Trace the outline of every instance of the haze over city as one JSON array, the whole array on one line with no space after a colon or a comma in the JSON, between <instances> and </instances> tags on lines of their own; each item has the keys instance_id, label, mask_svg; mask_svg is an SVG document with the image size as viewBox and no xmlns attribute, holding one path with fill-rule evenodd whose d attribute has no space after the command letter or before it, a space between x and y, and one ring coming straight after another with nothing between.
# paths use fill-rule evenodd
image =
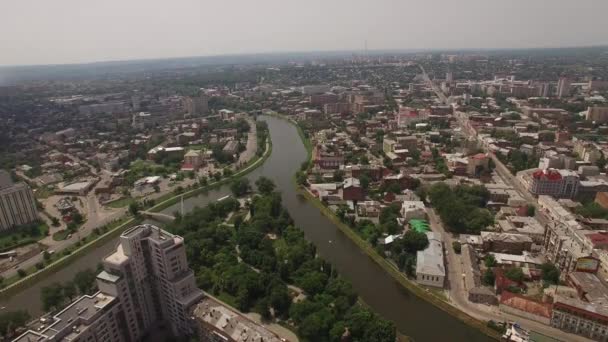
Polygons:
<instances>
[{"instance_id":1,"label":"haze over city","mask_svg":"<svg viewBox=\"0 0 608 342\"><path fill-rule=\"evenodd\" d=\"M561 1L542 0L534 1L519 0L502 2L478 0L460 1L386 0L374 1L348 0L326 1L316 0L305 2L273 0L253 1L240 0L227 1L178 0L169 2L160 0L100 1L60 0L50 1L5 1L0 12L0 65L56 64L135 59L295 51L363 50L366 41L369 50L399 49L529 48L602 45L607 43L608 22L604 17L608 9L608 2L599 0Z\"/></svg>"},{"instance_id":2,"label":"haze over city","mask_svg":"<svg viewBox=\"0 0 608 342\"><path fill-rule=\"evenodd\" d=\"M608 20L608 0L402 0L222 1L200 0L4 0L0 12L0 341L25 342L129 341L282 342L405 342L409 341L608 342Z\"/></svg>"}]
</instances>

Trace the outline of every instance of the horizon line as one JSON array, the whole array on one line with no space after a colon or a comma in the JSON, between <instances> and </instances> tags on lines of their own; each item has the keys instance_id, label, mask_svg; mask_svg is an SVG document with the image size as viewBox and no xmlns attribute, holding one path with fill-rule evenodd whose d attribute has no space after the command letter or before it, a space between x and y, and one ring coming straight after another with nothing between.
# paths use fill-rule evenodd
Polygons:
<instances>
[{"instance_id":1,"label":"horizon line","mask_svg":"<svg viewBox=\"0 0 608 342\"><path fill-rule=\"evenodd\" d=\"M379 53L387 53L391 52L408 54L424 52L472 52L477 51L481 52L502 51L512 51L566 49L608 48L608 43L603 44L583 45L555 46L519 47L519 48L510 47L498 48L481 48L477 47L465 48L393 48L373 49L365 51L357 49L331 50L321 50L299 51L295 50L287 51L252 52L248 53L231 53L165 57L151 57L123 58L91 61L39 64L0 64L0 69L39 67L74 66L83 65L102 64L106 63L145 62L185 59L210 58L217 57L240 57L269 55L296 54L310 54L323 53L328 54L353 53L357 52L370 54Z\"/></svg>"}]
</instances>

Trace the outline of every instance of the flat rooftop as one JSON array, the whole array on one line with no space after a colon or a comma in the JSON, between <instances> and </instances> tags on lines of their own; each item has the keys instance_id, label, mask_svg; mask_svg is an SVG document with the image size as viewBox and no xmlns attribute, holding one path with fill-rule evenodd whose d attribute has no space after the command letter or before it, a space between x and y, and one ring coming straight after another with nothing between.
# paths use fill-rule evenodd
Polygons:
<instances>
[{"instance_id":1,"label":"flat rooftop","mask_svg":"<svg viewBox=\"0 0 608 342\"><path fill-rule=\"evenodd\" d=\"M193 311L193 316L198 320L213 326L231 339L237 341L253 341L276 342L282 342L281 338L271 331L260 325L252 321L246 317L234 311L230 308L211 298L205 296L195 307Z\"/></svg>"},{"instance_id":2,"label":"flat rooftop","mask_svg":"<svg viewBox=\"0 0 608 342\"><path fill-rule=\"evenodd\" d=\"M63 338L59 340L70 340L78 335L78 331L82 331L90 324L97 313L104 308L114 303L115 297L99 292L91 296L87 295L81 296L53 317L53 321L50 325L39 332L29 330L12 341L15 342L38 342L56 340L56 334Z\"/></svg>"}]
</instances>

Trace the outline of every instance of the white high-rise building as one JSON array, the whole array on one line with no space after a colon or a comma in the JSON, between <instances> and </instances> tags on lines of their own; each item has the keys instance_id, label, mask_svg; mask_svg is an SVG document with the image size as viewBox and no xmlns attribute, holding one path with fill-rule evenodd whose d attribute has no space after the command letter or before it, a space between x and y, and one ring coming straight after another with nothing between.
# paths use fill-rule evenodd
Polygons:
<instances>
[{"instance_id":1,"label":"white high-rise building","mask_svg":"<svg viewBox=\"0 0 608 342\"><path fill-rule=\"evenodd\" d=\"M569 95L570 93L570 89L571 83L569 79L565 77L561 77L558 81L557 88L557 97L561 98Z\"/></svg>"},{"instance_id":2,"label":"white high-rise building","mask_svg":"<svg viewBox=\"0 0 608 342\"><path fill-rule=\"evenodd\" d=\"M84 295L51 318L50 323L35 331L29 330L12 341L16 342L103 341L118 342L127 341L144 341L152 329L162 321L171 329L173 336L193 335L194 325L190 319L192 309L203 297L205 293L196 287L193 271L188 266L183 238L169 233L153 225L145 224L131 228L120 236L120 243L112 254L103 259L104 270L97 275L98 292L92 296Z\"/></svg>"},{"instance_id":3,"label":"white high-rise building","mask_svg":"<svg viewBox=\"0 0 608 342\"><path fill-rule=\"evenodd\" d=\"M132 228L124 232L120 238L121 243L114 252L103 260L104 271L98 277L98 284L100 291L116 296L123 305L128 328L132 340L137 340L157 322L163 321L170 325L173 334L177 336L190 332L191 326L188 321L190 307L202 297L203 293L196 285L193 271L188 267L184 242L182 237L169 233L153 225L143 224Z\"/></svg>"}]
</instances>

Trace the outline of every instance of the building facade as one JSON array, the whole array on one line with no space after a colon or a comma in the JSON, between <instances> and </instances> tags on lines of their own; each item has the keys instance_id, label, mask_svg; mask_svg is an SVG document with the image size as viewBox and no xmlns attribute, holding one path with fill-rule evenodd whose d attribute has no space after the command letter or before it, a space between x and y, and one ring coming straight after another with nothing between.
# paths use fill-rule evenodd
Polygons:
<instances>
[{"instance_id":1,"label":"building facade","mask_svg":"<svg viewBox=\"0 0 608 342\"><path fill-rule=\"evenodd\" d=\"M576 172L569 170L564 170L546 169L544 170L536 170L531 176L529 191L533 194L538 196L543 195L548 195L559 198L575 198L578 192L580 184L580 180L578 175Z\"/></svg>"},{"instance_id":2,"label":"building facade","mask_svg":"<svg viewBox=\"0 0 608 342\"><path fill-rule=\"evenodd\" d=\"M120 243L112 254L103 259L103 271L98 274L97 281L99 292L92 296L82 296L50 319L50 323L37 331L28 331L16 338L14 342L81 341L143 341L147 339L151 330L163 321L168 326L174 336L190 335L194 333L194 327L189 316L193 306L203 298L203 292L196 287L193 271L188 268L183 238L169 233L153 225L143 224L125 231L120 237Z\"/></svg>"},{"instance_id":3,"label":"building facade","mask_svg":"<svg viewBox=\"0 0 608 342\"><path fill-rule=\"evenodd\" d=\"M32 223L38 220L36 201L33 193L30 187L24 183L13 183L9 174L5 171L0 171L0 231L9 230L19 226Z\"/></svg>"},{"instance_id":4,"label":"building facade","mask_svg":"<svg viewBox=\"0 0 608 342\"><path fill-rule=\"evenodd\" d=\"M153 225L145 224L131 228L120 236L120 243L115 252L103 259L104 271L98 277L98 284L101 291L115 295L122 303L131 340L138 340L154 325L160 321L166 322L175 336L179 336L191 332L191 327L188 321L190 307L204 295L196 286L193 271L188 267L184 242L183 238L169 233Z\"/></svg>"},{"instance_id":5,"label":"building facade","mask_svg":"<svg viewBox=\"0 0 608 342\"><path fill-rule=\"evenodd\" d=\"M608 309L605 304L599 303L589 303L576 299L558 295L554 299L552 314L550 326L572 333L584 336L593 340L602 341L608 340Z\"/></svg>"}]
</instances>

